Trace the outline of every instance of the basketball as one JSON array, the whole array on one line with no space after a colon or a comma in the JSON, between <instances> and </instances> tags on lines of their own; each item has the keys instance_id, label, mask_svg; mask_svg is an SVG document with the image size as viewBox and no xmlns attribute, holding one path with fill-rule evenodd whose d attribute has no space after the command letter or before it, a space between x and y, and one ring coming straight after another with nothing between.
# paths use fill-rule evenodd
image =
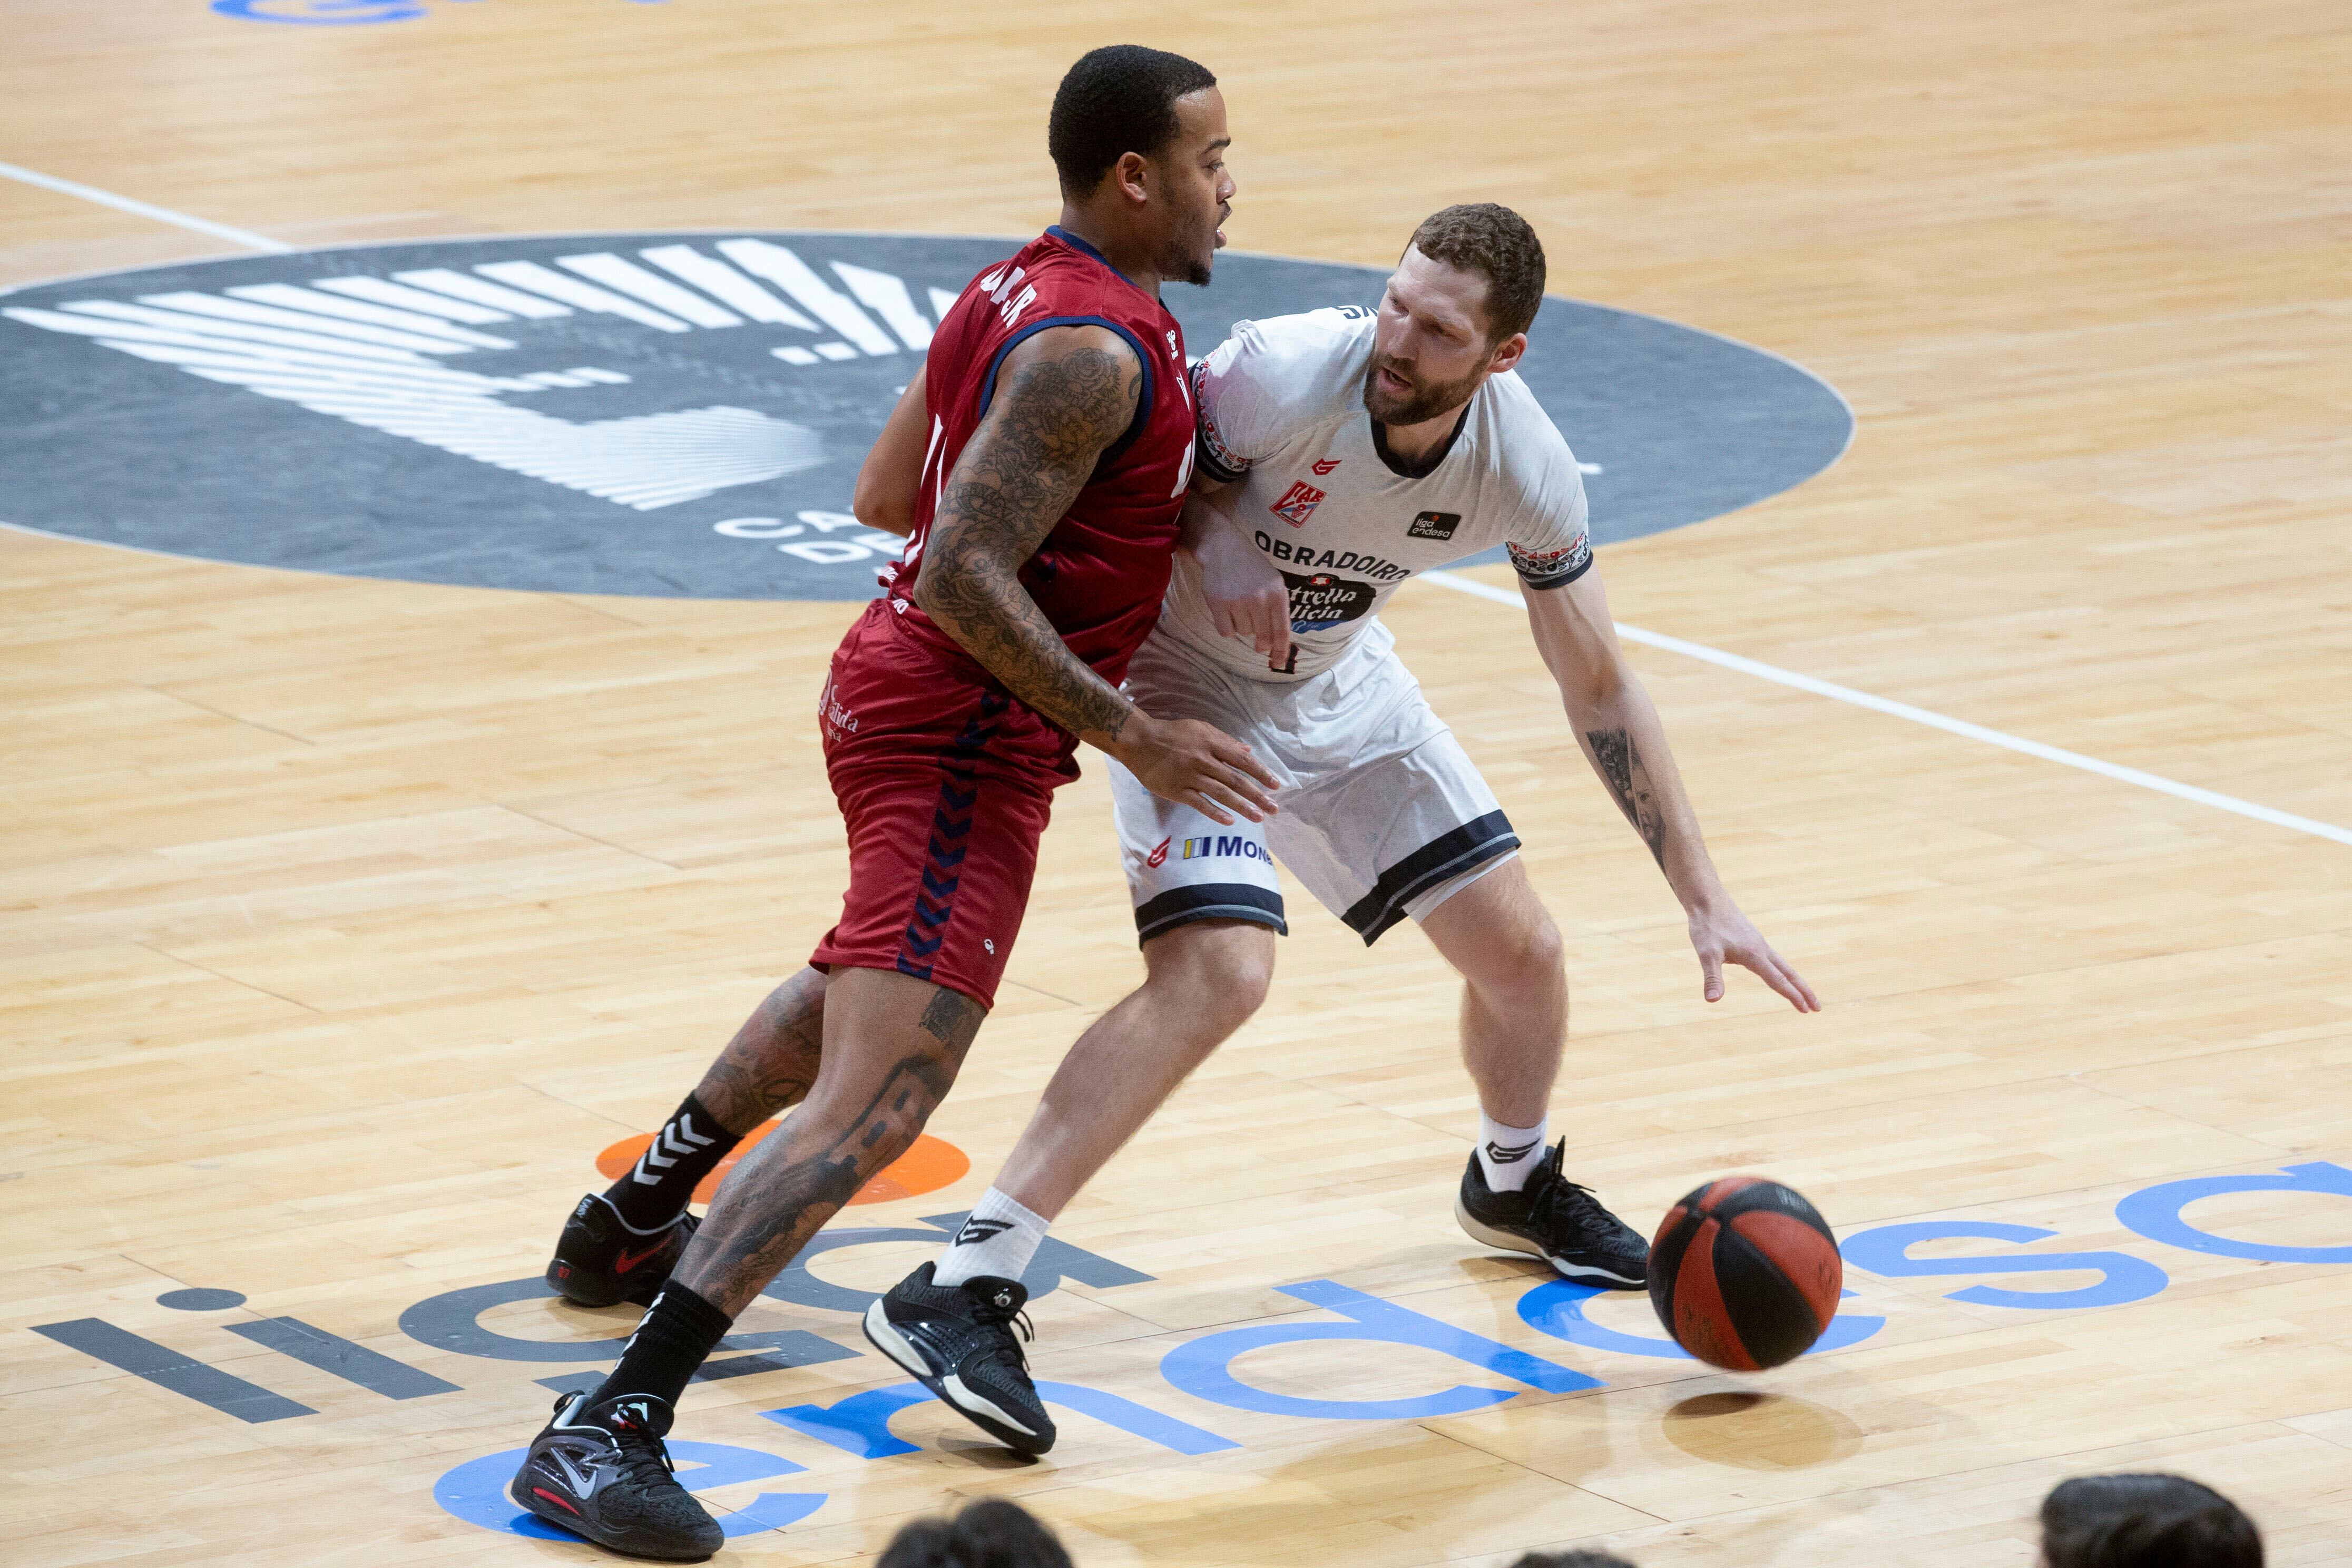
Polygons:
<instances>
[{"instance_id":1,"label":"basketball","mask_svg":"<svg viewBox=\"0 0 2352 1568\"><path fill-rule=\"evenodd\" d=\"M1800 1356L1817 1341L1835 1313L1842 1289L1842 1260L1828 1225L1806 1198L1779 1182L1748 1176L1719 1179L1691 1192L1669 1211L1653 1240L1648 1287L1658 1318L1674 1339L1694 1357L1723 1369L1751 1372L1780 1365Z\"/></svg>"}]
</instances>

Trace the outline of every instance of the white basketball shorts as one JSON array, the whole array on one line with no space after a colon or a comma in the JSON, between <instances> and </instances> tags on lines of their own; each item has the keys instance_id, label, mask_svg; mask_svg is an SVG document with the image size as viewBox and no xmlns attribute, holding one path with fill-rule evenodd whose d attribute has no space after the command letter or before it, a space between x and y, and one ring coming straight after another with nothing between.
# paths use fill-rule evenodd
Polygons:
<instances>
[{"instance_id":1,"label":"white basketball shorts","mask_svg":"<svg viewBox=\"0 0 2352 1568\"><path fill-rule=\"evenodd\" d=\"M1402 918L1420 919L1515 854L1520 843L1486 782L1393 651L1393 637L1375 621L1327 672L1296 683L1264 683L1219 668L1191 654L1163 624L1147 638L1130 666L1125 689L1152 718L1206 721L1245 742L1279 782L1278 814L1263 824L1220 825L1193 808L1159 799L1117 762L1108 763L1117 824L1141 942L1191 921L1217 918L1255 921L1287 933L1276 859L1370 945Z\"/></svg>"}]
</instances>

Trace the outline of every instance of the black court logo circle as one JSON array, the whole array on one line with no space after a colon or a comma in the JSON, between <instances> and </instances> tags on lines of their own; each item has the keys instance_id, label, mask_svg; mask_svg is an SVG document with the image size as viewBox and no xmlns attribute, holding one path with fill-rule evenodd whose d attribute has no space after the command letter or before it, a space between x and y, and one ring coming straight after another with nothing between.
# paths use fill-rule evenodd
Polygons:
<instances>
[{"instance_id":1,"label":"black court logo circle","mask_svg":"<svg viewBox=\"0 0 2352 1568\"><path fill-rule=\"evenodd\" d=\"M0 524L215 562L405 581L535 591L734 599L865 599L899 541L859 526L849 509L858 466L958 292L1021 241L959 237L726 230L506 237L312 250L121 271L0 293ZM1610 542L1717 516L1798 484L1837 460L1853 425L1836 392L1789 361L1719 336L1632 312L1557 298L1542 306L1521 373L1584 464L1596 541ZM1242 320L1378 300L1387 269L1227 253L1207 289L1171 285L1164 295L1197 357Z\"/></svg>"}]
</instances>

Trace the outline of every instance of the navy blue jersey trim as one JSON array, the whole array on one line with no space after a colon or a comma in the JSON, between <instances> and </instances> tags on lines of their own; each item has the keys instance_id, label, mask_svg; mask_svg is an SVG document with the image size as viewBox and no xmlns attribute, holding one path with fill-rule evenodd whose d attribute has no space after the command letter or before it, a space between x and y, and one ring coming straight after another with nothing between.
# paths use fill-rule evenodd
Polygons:
<instances>
[{"instance_id":1,"label":"navy blue jersey trim","mask_svg":"<svg viewBox=\"0 0 2352 1568\"><path fill-rule=\"evenodd\" d=\"M1133 280L1109 262L1107 257L1088 241L1056 224L1049 226L1044 232L1095 261L1134 288Z\"/></svg>"},{"instance_id":2,"label":"navy blue jersey trim","mask_svg":"<svg viewBox=\"0 0 2352 1568\"><path fill-rule=\"evenodd\" d=\"M1342 915L1343 921L1360 934L1368 947L1406 915L1405 905L1414 897L1443 881L1521 846L1503 810L1497 809L1434 838L1381 873L1372 889Z\"/></svg>"},{"instance_id":3,"label":"navy blue jersey trim","mask_svg":"<svg viewBox=\"0 0 2352 1568\"><path fill-rule=\"evenodd\" d=\"M1211 919L1237 920L1268 926L1279 934L1287 935L1283 901L1279 892L1245 883L1208 883L1175 888L1149 900L1135 910L1139 945L1184 924Z\"/></svg>"},{"instance_id":4,"label":"navy blue jersey trim","mask_svg":"<svg viewBox=\"0 0 2352 1568\"><path fill-rule=\"evenodd\" d=\"M1136 414L1127 431L1106 449L1097 462L1097 471L1111 463L1139 438L1149 424L1155 404L1154 359L1133 331L1118 322L1095 314L1044 318L1014 331L998 349L989 366L974 422L984 419L992 404L1003 360L1016 346L1038 331L1052 328L1090 324L1105 327L1118 334L1136 353L1142 374L1142 386Z\"/></svg>"}]
</instances>

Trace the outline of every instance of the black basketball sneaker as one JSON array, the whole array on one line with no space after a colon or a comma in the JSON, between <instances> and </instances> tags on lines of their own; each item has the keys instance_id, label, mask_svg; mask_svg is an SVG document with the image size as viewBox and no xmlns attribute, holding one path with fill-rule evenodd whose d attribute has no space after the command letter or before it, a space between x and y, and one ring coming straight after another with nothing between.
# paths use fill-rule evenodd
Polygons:
<instances>
[{"instance_id":1,"label":"black basketball sneaker","mask_svg":"<svg viewBox=\"0 0 2352 1568\"><path fill-rule=\"evenodd\" d=\"M1024 1454L1043 1455L1052 1448L1057 1434L1029 1377L1024 1353L1013 1328L1017 1321L1025 1337L1030 1326L1022 1312L1028 1292L1018 1281L982 1276L952 1287L933 1285L934 1264L927 1262L867 1309L863 1326L867 1339L943 1401L1002 1442Z\"/></svg>"},{"instance_id":2,"label":"black basketball sneaker","mask_svg":"<svg viewBox=\"0 0 2352 1568\"><path fill-rule=\"evenodd\" d=\"M613 1551L650 1558L692 1562L709 1558L723 1543L723 1530L676 1479L663 1439L675 1415L668 1402L650 1394L620 1394L591 1405L585 1394L560 1395L551 1422L534 1439L509 1492L513 1501L541 1518Z\"/></svg>"},{"instance_id":3,"label":"black basketball sneaker","mask_svg":"<svg viewBox=\"0 0 2352 1568\"><path fill-rule=\"evenodd\" d=\"M1544 1258L1565 1279L1611 1289L1639 1289L1646 1288L1649 1248L1641 1235L1608 1211L1588 1189L1567 1180L1562 1173L1566 1139L1561 1139L1522 1190L1496 1192L1487 1185L1478 1156L1474 1150L1456 1195L1456 1218L1466 1234L1487 1246Z\"/></svg>"},{"instance_id":4,"label":"black basketball sneaker","mask_svg":"<svg viewBox=\"0 0 2352 1568\"><path fill-rule=\"evenodd\" d=\"M604 1307L625 1301L648 1306L675 1267L699 1223L691 1214L682 1214L667 1226L646 1234L629 1228L613 1205L601 1194L585 1194L568 1218L544 1278L565 1299L582 1306Z\"/></svg>"}]
</instances>

